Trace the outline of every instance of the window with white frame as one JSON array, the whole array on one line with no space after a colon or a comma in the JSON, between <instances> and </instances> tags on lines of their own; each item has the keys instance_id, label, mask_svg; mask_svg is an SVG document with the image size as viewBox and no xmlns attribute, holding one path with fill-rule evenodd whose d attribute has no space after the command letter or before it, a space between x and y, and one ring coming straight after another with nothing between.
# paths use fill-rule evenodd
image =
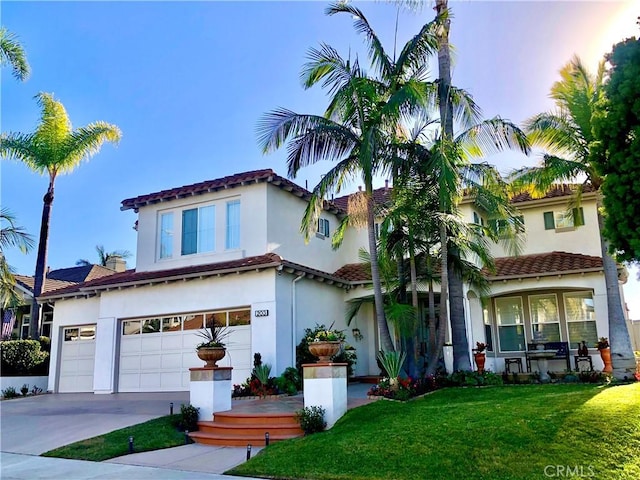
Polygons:
<instances>
[{"instance_id":1,"label":"window with white frame","mask_svg":"<svg viewBox=\"0 0 640 480\"><path fill-rule=\"evenodd\" d=\"M210 205L202 207L185 210L182 211L182 237L181 254L184 255L214 251L215 247L215 206Z\"/></svg>"},{"instance_id":2,"label":"window with white frame","mask_svg":"<svg viewBox=\"0 0 640 480\"><path fill-rule=\"evenodd\" d=\"M540 332L543 340L547 342L557 342L561 341L560 328L560 320L556 294L545 294L543 295L533 295L529 296L529 303L531 319L532 337L536 339L536 332Z\"/></svg>"},{"instance_id":3,"label":"window with white frame","mask_svg":"<svg viewBox=\"0 0 640 480\"><path fill-rule=\"evenodd\" d=\"M593 298L591 292L572 292L564 294L564 302L567 325L568 337L570 344L586 341L588 345L594 346L598 339Z\"/></svg>"},{"instance_id":4,"label":"window with white frame","mask_svg":"<svg viewBox=\"0 0 640 480\"><path fill-rule=\"evenodd\" d=\"M42 315L43 319L41 333L41 335L47 337L51 338L51 334L53 321L53 311L45 311Z\"/></svg>"},{"instance_id":5,"label":"window with white frame","mask_svg":"<svg viewBox=\"0 0 640 480\"><path fill-rule=\"evenodd\" d=\"M495 302L496 316L498 328L498 335L500 351L524 351L526 346L524 332L524 318L521 297L508 297L504 298L496 298Z\"/></svg>"},{"instance_id":6,"label":"window with white frame","mask_svg":"<svg viewBox=\"0 0 640 480\"><path fill-rule=\"evenodd\" d=\"M225 245L226 249L236 249L240 248L240 201L237 200L227 202L226 207L226 212L227 216L226 221L226 243Z\"/></svg>"},{"instance_id":7,"label":"window with white frame","mask_svg":"<svg viewBox=\"0 0 640 480\"><path fill-rule=\"evenodd\" d=\"M168 213L162 213L160 216L160 225L159 238L160 242L159 249L159 259L171 258L173 255L173 243L174 221L174 214L170 212Z\"/></svg>"},{"instance_id":8,"label":"window with white frame","mask_svg":"<svg viewBox=\"0 0 640 480\"><path fill-rule=\"evenodd\" d=\"M549 211L543 213L544 219L545 230L559 230L572 229L576 227L585 225L583 207L578 208L575 208L569 211Z\"/></svg>"},{"instance_id":9,"label":"window with white frame","mask_svg":"<svg viewBox=\"0 0 640 480\"><path fill-rule=\"evenodd\" d=\"M20 335L20 339L27 339L29 335L30 314L27 314L22 316Z\"/></svg>"},{"instance_id":10,"label":"window with white frame","mask_svg":"<svg viewBox=\"0 0 640 480\"><path fill-rule=\"evenodd\" d=\"M141 319L125 320L122 323L122 327L121 332L123 336L152 334L163 333L173 333L191 330L200 330L213 323L220 326L231 327L249 326L251 323L251 311L249 307L237 309L204 313L177 315L166 317L153 317Z\"/></svg>"},{"instance_id":11,"label":"window with white frame","mask_svg":"<svg viewBox=\"0 0 640 480\"><path fill-rule=\"evenodd\" d=\"M320 218L318 221L318 227L317 232L320 236L325 237L329 237L330 229L329 221L328 219Z\"/></svg>"}]
</instances>

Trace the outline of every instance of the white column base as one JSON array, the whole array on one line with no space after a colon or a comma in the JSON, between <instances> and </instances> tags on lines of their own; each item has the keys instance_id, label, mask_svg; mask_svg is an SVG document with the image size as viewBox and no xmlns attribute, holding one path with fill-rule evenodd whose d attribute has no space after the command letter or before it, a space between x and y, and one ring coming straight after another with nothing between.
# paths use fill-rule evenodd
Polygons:
<instances>
[{"instance_id":1,"label":"white column base","mask_svg":"<svg viewBox=\"0 0 640 480\"><path fill-rule=\"evenodd\" d=\"M327 423L327 428L331 428L336 422L347 410L347 363L318 363L303 365L304 391L304 407L319 406L325 409L325 419Z\"/></svg>"},{"instance_id":2,"label":"white column base","mask_svg":"<svg viewBox=\"0 0 640 480\"><path fill-rule=\"evenodd\" d=\"M232 379L231 379L232 367L204 367L200 368L190 368L190 403L195 407L199 408L199 420L212 421L214 413L231 410Z\"/></svg>"}]
</instances>

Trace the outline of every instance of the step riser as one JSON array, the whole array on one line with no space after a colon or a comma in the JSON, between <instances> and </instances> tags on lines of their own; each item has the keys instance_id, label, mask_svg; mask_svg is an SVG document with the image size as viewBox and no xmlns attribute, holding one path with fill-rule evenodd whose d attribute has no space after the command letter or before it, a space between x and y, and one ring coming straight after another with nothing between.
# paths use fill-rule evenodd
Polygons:
<instances>
[{"instance_id":1,"label":"step riser","mask_svg":"<svg viewBox=\"0 0 640 480\"><path fill-rule=\"evenodd\" d=\"M221 439L199 438L193 438L197 443L202 444L216 446L244 447L250 444L257 447L265 447L264 439L259 440L245 439ZM285 439L272 439L269 444L275 443ZM294 435L290 438L296 438Z\"/></svg>"},{"instance_id":2,"label":"step riser","mask_svg":"<svg viewBox=\"0 0 640 480\"><path fill-rule=\"evenodd\" d=\"M235 428L231 429L223 425L210 424L212 425L199 425L199 431L205 433L231 435L245 436L248 435L258 435L264 437L265 433L269 432L270 435L287 435L285 434L301 435L303 432L298 425L293 425L289 427L271 426L267 427L257 426L244 426L241 428Z\"/></svg>"},{"instance_id":3,"label":"step riser","mask_svg":"<svg viewBox=\"0 0 640 480\"><path fill-rule=\"evenodd\" d=\"M283 424L287 425L292 424L299 424L295 418L295 415L286 415L288 414L280 415L236 415L214 414L214 422L217 424L251 425L262 425Z\"/></svg>"}]
</instances>

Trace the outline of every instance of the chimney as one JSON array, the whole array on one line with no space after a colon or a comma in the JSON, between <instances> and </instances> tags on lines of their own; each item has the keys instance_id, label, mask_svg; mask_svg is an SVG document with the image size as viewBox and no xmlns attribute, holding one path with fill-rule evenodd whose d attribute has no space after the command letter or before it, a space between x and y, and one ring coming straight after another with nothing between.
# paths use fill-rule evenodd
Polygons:
<instances>
[{"instance_id":1,"label":"chimney","mask_svg":"<svg viewBox=\"0 0 640 480\"><path fill-rule=\"evenodd\" d=\"M121 256L117 255L112 255L108 257L106 263L106 267L117 272L124 272L126 269L126 262Z\"/></svg>"}]
</instances>

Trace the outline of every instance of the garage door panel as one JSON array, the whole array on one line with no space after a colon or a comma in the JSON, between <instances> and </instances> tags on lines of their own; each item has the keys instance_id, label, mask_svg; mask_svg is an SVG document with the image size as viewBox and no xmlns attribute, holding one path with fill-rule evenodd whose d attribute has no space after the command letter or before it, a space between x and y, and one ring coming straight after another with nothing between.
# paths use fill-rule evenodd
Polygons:
<instances>
[{"instance_id":1,"label":"garage door panel","mask_svg":"<svg viewBox=\"0 0 640 480\"><path fill-rule=\"evenodd\" d=\"M95 362L95 325L85 325L83 326L64 327L62 330L62 338L60 354L60 367L58 379L58 391L62 393L81 392L93 392L93 385ZM91 334L92 335L83 335L83 332Z\"/></svg>"},{"instance_id":2,"label":"garage door panel","mask_svg":"<svg viewBox=\"0 0 640 480\"><path fill-rule=\"evenodd\" d=\"M203 362L198 357L194 347L202 341L195 329L177 332L145 333L134 335L121 335L120 359L118 391L123 392L150 391L189 391L189 368L203 366ZM217 364L221 366L230 366L233 362L232 383L243 383L250 374L252 366L250 326L229 327L230 334L227 339L227 357Z\"/></svg>"}]
</instances>

